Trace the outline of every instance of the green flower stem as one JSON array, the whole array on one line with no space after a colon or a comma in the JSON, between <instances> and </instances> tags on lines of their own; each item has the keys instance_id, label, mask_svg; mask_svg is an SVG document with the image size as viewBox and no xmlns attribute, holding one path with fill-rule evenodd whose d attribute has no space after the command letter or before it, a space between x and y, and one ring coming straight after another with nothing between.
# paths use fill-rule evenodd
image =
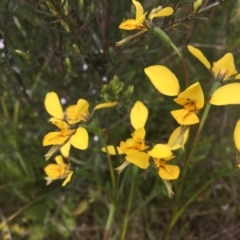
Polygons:
<instances>
[{"instance_id":1,"label":"green flower stem","mask_svg":"<svg viewBox=\"0 0 240 240\"><path fill-rule=\"evenodd\" d=\"M189 149L190 149L188 153L186 155L184 167L181 174L181 179L179 184L176 190L176 203L174 207L173 219L174 219L178 211L179 207L180 198L185 180L190 163L196 146L201 132L205 123L209 112L211 107L211 103L207 103L205 108L196 133L192 144L191 145ZM210 98L214 91L221 85L220 80L222 79L216 79L212 86L212 87L209 93L209 98ZM179 218L178 216L177 220ZM176 222L172 223L175 224L175 223Z\"/></svg>"},{"instance_id":2,"label":"green flower stem","mask_svg":"<svg viewBox=\"0 0 240 240\"><path fill-rule=\"evenodd\" d=\"M168 240L170 237L171 232L177 221L181 216L186 209L199 195L202 192L212 183L218 179L226 175L232 171L233 169L232 165L228 165L217 173L216 175L211 178L193 195L187 201L176 213L172 219L168 227L164 240Z\"/></svg>"},{"instance_id":3,"label":"green flower stem","mask_svg":"<svg viewBox=\"0 0 240 240\"><path fill-rule=\"evenodd\" d=\"M187 155L186 153L186 158L185 162L184 167L181 174L181 180L177 189L176 194L176 205L175 210L177 210L182 190L187 172L196 146L201 132L206 121L211 105L210 103L207 103L205 108L200 122L195 136L192 144L190 148L190 150ZM220 82L216 80L215 81L209 93L209 97L211 96L216 89L220 86Z\"/></svg>"},{"instance_id":4,"label":"green flower stem","mask_svg":"<svg viewBox=\"0 0 240 240\"><path fill-rule=\"evenodd\" d=\"M158 38L162 40L171 47L172 47L179 57L181 59L182 59L182 55L178 48L177 48L169 37L164 31L159 28L155 26L150 22L147 22L148 26L149 24L150 29L154 35L158 37Z\"/></svg>"},{"instance_id":5,"label":"green flower stem","mask_svg":"<svg viewBox=\"0 0 240 240\"><path fill-rule=\"evenodd\" d=\"M113 220L115 210L115 206L112 202L110 205L110 208L107 221L105 228L104 236L103 239L106 240L108 239L109 231L110 231Z\"/></svg>"},{"instance_id":6,"label":"green flower stem","mask_svg":"<svg viewBox=\"0 0 240 240\"><path fill-rule=\"evenodd\" d=\"M104 138L105 133L102 129L98 127L97 123L93 120L92 123L92 125L80 125L85 128L90 132L91 132L95 133L98 136L103 147L105 148L108 161L108 163L110 174L112 186L112 193L110 197L110 202L111 200L108 216L107 222L105 227L104 238L103 237L104 240L108 239L108 236L113 222L115 211L116 208L117 210L117 199L116 201L117 191L116 176L114 170L112 162L111 157L108 151L105 139ZM114 146L115 147L115 151L117 152L117 148Z\"/></svg>"},{"instance_id":7,"label":"green flower stem","mask_svg":"<svg viewBox=\"0 0 240 240\"><path fill-rule=\"evenodd\" d=\"M136 166L132 166L133 168L133 172L131 177L132 179L130 188L130 192L128 202L127 208L124 220L123 227L121 233L121 238L119 239L123 240L125 239L128 225L130 212L131 207L133 200L134 192L136 184L138 168Z\"/></svg>"},{"instance_id":8,"label":"green flower stem","mask_svg":"<svg viewBox=\"0 0 240 240\"><path fill-rule=\"evenodd\" d=\"M211 108L211 104L209 103L207 103L202 116L199 126L198 125L197 135L199 135L204 125L210 109ZM220 87L221 85L220 81L215 80L214 84L213 84L209 94L209 99L213 93L214 93L216 89Z\"/></svg>"},{"instance_id":9,"label":"green flower stem","mask_svg":"<svg viewBox=\"0 0 240 240\"><path fill-rule=\"evenodd\" d=\"M106 151L106 153L108 161L109 168L111 179L113 192L113 196L116 196L116 182L114 170L110 154L109 154L106 143L105 142L102 138L101 136L102 134L103 133L99 134L98 135L100 140L102 145L103 145Z\"/></svg>"},{"instance_id":10,"label":"green flower stem","mask_svg":"<svg viewBox=\"0 0 240 240\"><path fill-rule=\"evenodd\" d=\"M92 121L92 125L80 124L79 123L78 127L82 127L86 129L87 131L95 133L98 136L103 147L105 148L108 161L109 168L111 179L113 191L113 196L116 196L116 183L114 169L112 164L111 157L108 151L106 143L103 136L104 133L102 129L98 127L97 123L94 121Z\"/></svg>"}]
</instances>

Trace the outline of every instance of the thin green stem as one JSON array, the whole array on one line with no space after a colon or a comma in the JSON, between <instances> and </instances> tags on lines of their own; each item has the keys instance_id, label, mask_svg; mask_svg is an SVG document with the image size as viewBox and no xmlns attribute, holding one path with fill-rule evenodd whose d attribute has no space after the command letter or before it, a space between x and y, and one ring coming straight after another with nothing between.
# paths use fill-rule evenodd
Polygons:
<instances>
[{"instance_id":1,"label":"thin green stem","mask_svg":"<svg viewBox=\"0 0 240 240\"><path fill-rule=\"evenodd\" d=\"M148 30L151 30L153 34L163 41L168 45L173 48L175 52L176 52L180 59L182 59L182 55L178 48L175 45L166 33L161 29L155 26L149 21L145 21L146 23L146 27L150 29Z\"/></svg>"},{"instance_id":2,"label":"thin green stem","mask_svg":"<svg viewBox=\"0 0 240 240\"><path fill-rule=\"evenodd\" d=\"M108 217L107 222L105 228L104 236L103 239L105 240L107 239L109 235L109 231L110 231L113 220L115 209L115 207L113 203L111 203L110 206Z\"/></svg>"},{"instance_id":3,"label":"thin green stem","mask_svg":"<svg viewBox=\"0 0 240 240\"><path fill-rule=\"evenodd\" d=\"M168 240L170 237L171 232L177 221L181 216L188 206L198 197L200 193L206 189L209 185L218 179L226 175L232 171L233 169L232 165L228 165L228 166L224 168L206 182L205 183L195 194L191 196L183 206L176 212L169 225L165 236L164 240Z\"/></svg>"},{"instance_id":4,"label":"thin green stem","mask_svg":"<svg viewBox=\"0 0 240 240\"><path fill-rule=\"evenodd\" d=\"M187 204L184 208L182 207L179 211L180 198L182 194L183 187L190 163L193 156L194 151L205 123L211 107L211 103L207 103L202 116L200 122L193 140L192 144L189 145L189 151L186 155L184 167L182 171L181 178L178 187L176 191L176 203L174 207L173 216L171 223L168 228L168 233L166 234L170 236L172 230L177 221L185 209L189 204ZM213 93L221 84L221 78L215 80L210 91L208 97L209 95L209 99Z\"/></svg>"},{"instance_id":5,"label":"thin green stem","mask_svg":"<svg viewBox=\"0 0 240 240\"><path fill-rule=\"evenodd\" d=\"M138 169L136 166L131 166L133 167L132 182L131 180L130 192L128 202L127 208L124 220L123 227L121 233L121 238L119 239L123 240L125 239L128 225L129 221L129 217L132 204L133 200L134 192L136 184L137 177L136 177Z\"/></svg>"},{"instance_id":6,"label":"thin green stem","mask_svg":"<svg viewBox=\"0 0 240 240\"><path fill-rule=\"evenodd\" d=\"M211 103L207 103L205 108L200 122L196 133L193 141L189 149L190 149L188 153L186 155L184 167L181 174L181 179L178 187L176 193L176 198L175 211L177 211L179 205L179 201L182 191L185 179L190 163L196 146L201 132L205 123L211 107ZM216 80L215 80L209 93L209 98L215 90L220 86L220 82Z\"/></svg>"},{"instance_id":7,"label":"thin green stem","mask_svg":"<svg viewBox=\"0 0 240 240\"><path fill-rule=\"evenodd\" d=\"M97 124L93 119L92 121L93 125L86 125L82 124L78 126L81 127L83 127L89 131L93 132L94 133L98 136L103 147L105 148L108 161L108 163L110 174L112 185L113 192L113 196L116 196L116 191L117 187L116 186L116 182L114 170L110 154L109 154L107 146L103 136L103 134L105 134L101 128L100 127L99 128ZM117 152L117 148L115 148L116 153Z\"/></svg>"},{"instance_id":8,"label":"thin green stem","mask_svg":"<svg viewBox=\"0 0 240 240\"><path fill-rule=\"evenodd\" d=\"M199 135L204 125L210 109L211 108L211 104L209 103L207 103L202 116L199 126L198 125L197 135ZM209 94L209 97L211 97L211 96L216 89L220 87L221 84L220 81L215 80L214 84L213 84Z\"/></svg>"},{"instance_id":9,"label":"thin green stem","mask_svg":"<svg viewBox=\"0 0 240 240\"><path fill-rule=\"evenodd\" d=\"M114 170L111 158L107 148L107 146L105 142L101 137L102 136L99 136L100 140L106 151L107 159L108 159L108 163L110 174L112 185L113 192L113 196L116 196L116 182Z\"/></svg>"}]
</instances>

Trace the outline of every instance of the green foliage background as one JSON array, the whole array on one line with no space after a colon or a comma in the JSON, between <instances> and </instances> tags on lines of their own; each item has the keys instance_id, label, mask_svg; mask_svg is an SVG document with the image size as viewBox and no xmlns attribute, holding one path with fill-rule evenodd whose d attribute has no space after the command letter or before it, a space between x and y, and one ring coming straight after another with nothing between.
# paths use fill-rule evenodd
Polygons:
<instances>
[{"instance_id":1,"label":"green foliage background","mask_svg":"<svg viewBox=\"0 0 240 240\"><path fill-rule=\"evenodd\" d=\"M43 136L53 128L48 121L49 117L43 103L47 92L54 91L66 102L65 106L73 104L80 98L88 99L92 108L102 100L100 91L116 74L126 86L134 85L134 93L130 102L119 104L118 108L99 111L96 115L100 125L111 137L107 142L117 144L128 137L132 130L129 120L129 111L137 99L143 101L149 109L149 118L146 126L148 139L155 143L166 142L170 134L177 124L168 112L177 106L168 98L160 94L152 85L143 71L145 67L156 64L162 64L171 69L177 76L183 89L185 88L184 71L178 58L171 48L151 34L146 34L120 47L116 47L115 43L130 34L117 28L123 20L135 16L131 1L101 0L69 0L69 10L64 14L64 1L49 0L56 8L56 17L48 8L45 1L27 0L0 0L0 7L0 54L0 93L1 99L0 122L0 211L2 233L1 240L8 235L9 239L47 240L52 239L103 239L109 208L109 197L111 193L111 184L106 154L101 153L101 144L91 135L89 148L85 151L72 150L71 159L75 171L72 181L64 189L58 180L46 188L43 169L46 164L43 156L49 149L42 147ZM159 5L176 7L177 11L174 16L158 22L177 46L182 49L188 69L190 83L198 81L202 84L206 97L212 82L212 76L196 59L187 52L186 45L190 43L201 48L211 62L215 61L228 51L234 54L236 67L240 70L240 57L239 53L240 39L240 1L224 1L202 13L199 17L189 20L185 17L192 14L192 0L146 0L142 2L147 11ZM172 239L237 239L239 232L239 171L235 171L228 176L218 180L203 192L181 217L172 234ZM183 205L210 177L226 163L234 162L235 150L232 135L235 123L239 116L239 107L228 106L219 108L212 107L205 129L196 149L180 203ZM174 199L169 199L163 184L157 175L155 169L151 168L146 171L139 170L136 176L136 187L126 239L162 239L170 220ZM118 192L118 208L107 239L118 239L127 205L130 184L133 180L132 173L134 166L130 165L120 176L121 186ZM182 167L183 151L178 150L175 162ZM114 167L119 166L123 159L112 158ZM62 26L61 21L68 23L68 31ZM172 21L182 19L179 24L173 26ZM209 5L218 1L203 1Z\"/></svg>"}]
</instances>

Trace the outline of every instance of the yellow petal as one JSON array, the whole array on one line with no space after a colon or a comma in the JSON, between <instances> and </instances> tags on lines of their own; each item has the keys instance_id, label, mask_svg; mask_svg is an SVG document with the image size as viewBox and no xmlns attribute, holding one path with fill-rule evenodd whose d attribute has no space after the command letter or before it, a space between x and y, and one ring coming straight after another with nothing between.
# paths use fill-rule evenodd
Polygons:
<instances>
[{"instance_id":1,"label":"yellow petal","mask_svg":"<svg viewBox=\"0 0 240 240\"><path fill-rule=\"evenodd\" d=\"M135 19L137 20L142 17L143 14L144 16L144 10L142 6L138 1L134 0L132 0L132 2L135 6L136 10L136 15Z\"/></svg>"},{"instance_id":2,"label":"yellow petal","mask_svg":"<svg viewBox=\"0 0 240 240\"><path fill-rule=\"evenodd\" d=\"M232 84L228 84L217 89L213 94L209 102L214 105L221 106L221 105L236 104L240 104L240 83L230 83Z\"/></svg>"},{"instance_id":3,"label":"yellow petal","mask_svg":"<svg viewBox=\"0 0 240 240\"><path fill-rule=\"evenodd\" d=\"M187 104L190 100L191 101L195 102L196 109L201 109L204 105L204 97L202 89L200 84L199 83L198 81L190 86L184 91L180 93L176 99L174 99L175 102L183 106Z\"/></svg>"},{"instance_id":4,"label":"yellow petal","mask_svg":"<svg viewBox=\"0 0 240 240\"><path fill-rule=\"evenodd\" d=\"M89 115L88 109L89 107L89 103L84 99L79 99L77 103L77 106L75 112L75 117L76 119L81 118L88 117L85 115Z\"/></svg>"},{"instance_id":5,"label":"yellow petal","mask_svg":"<svg viewBox=\"0 0 240 240\"><path fill-rule=\"evenodd\" d=\"M136 20L132 19L129 19L123 22L119 25L119 28L125 30L132 30L137 29L138 23Z\"/></svg>"},{"instance_id":6,"label":"yellow petal","mask_svg":"<svg viewBox=\"0 0 240 240\"><path fill-rule=\"evenodd\" d=\"M46 94L45 100L44 105L45 103L45 107L48 113L52 116L59 119L63 119L64 117L63 111L58 97L56 93L54 92L50 92Z\"/></svg>"},{"instance_id":7,"label":"yellow petal","mask_svg":"<svg viewBox=\"0 0 240 240\"><path fill-rule=\"evenodd\" d=\"M173 8L169 7L167 7L162 9L156 13L150 15L149 18L151 20L154 18L158 17L162 17L169 16L173 14Z\"/></svg>"},{"instance_id":8,"label":"yellow petal","mask_svg":"<svg viewBox=\"0 0 240 240\"><path fill-rule=\"evenodd\" d=\"M145 68L144 70L147 76L148 76L152 83L159 92L166 95L171 96L177 96L180 90L178 79L176 77L169 69L164 66L160 65L155 65Z\"/></svg>"},{"instance_id":9,"label":"yellow petal","mask_svg":"<svg viewBox=\"0 0 240 240\"><path fill-rule=\"evenodd\" d=\"M162 9L162 6L158 6L158 7L152 9L149 14L148 18L151 20L152 20L152 15L153 15L158 12Z\"/></svg>"},{"instance_id":10,"label":"yellow petal","mask_svg":"<svg viewBox=\"0 0 240 240\"><path fill-rule=\"evenodd\" d=\"M213 63L213 65L212 70L216 79L219 74L222 75L224 75L224 80L228 78L233 75L237 74L237 72L235 68L234 59L232 54L231 53L227 53L220 59L216 62Z\"/></svg>"},{"instance_id":11,"label":"yellow petal","mask_svg":"<svg viewBox=\"0 0 240 240\"><path fill-rule=\"evenodd\" d=\"M233 79L239 80L240 78L240 74L238 74L232 78L235 78Z\"/></svg>"},{"instance_id":12,"label":"yellow petal","mask_svg":"<svg viewBox=\"0 0 240 240\"><path fill-rule=\"evenodd\" d=\"M204 66L210 70L211 66L211 65L207 59L200 50L190 45L187 46L187 47L191 54L195 56L199 61L203 63Z\"/></svg>"},{"instance_id":13,"label":"yellow petal","mask_svg":"<svg viewBox=\"0 0 240 240\"><path fill-rule=\"evenodd\" d=\"M47 176L54 180L54 179L58 179L60 176L61 178L61 176L63 172L63 168L60 166L56 164L51 164L47 165L44 169L44 170Z\"/></svg>"},{"instance_id":14,"label":"yellow petal","mask_svg":"<svg viewBox=\"0 0 240 240\"><path fill-rule=\"evenodd\" d=\"M195 124L199 122L199 118L197 116L194 112L189 112L188 110L184 109L179 109L181 110L177 110L171 111L172 116L174 117L177 122L181 125L190 125Z\"/></svg>"},{"instance_id":15,"label":"yellow petal","mask_svg":"<svg viewBox=\"0 0 240 240\"><path fill-rule=\"evenodd\" d=\"M183 129L185 130L184 132L181 126L180 126L176 128L172 133L169 138L168 143L168 144L171 148L171 150L175 150L181 148L181 147L183 148L188 138L189 130L189 128Z\"/></svg>"},{"instance_id":16,"label":"yellow petal","mask_svg":"<svg viewBox=\"0 0 240 240\"><path fill-rule=\"evenodd\" d=\"M173 180L178 178L179 177L180 171L179 167L174 165L167 165L167 163L164 167L160 167L159 170L159 175L162 179L169 180Z\"/></svg>"},{"instance_id":17,"label":"yellow petal","mask_svg":"<svg viewBox=\"0 0 240 240\"><path fill-rule=\"evenodd\" d=\"M71 179L73 174L73 171L71 171L67 176L63 183L62 182L62 186L64 186L69 182L70 182Z\"/></svg>"},{"instance_id":18,"label":"yellow petal","mask_svg":"<svg viewBox=\"0 0 240 240\"><path fill-rule=\"evenodd\" d=\"M131 134L131 135L136 142L140 142L144 140L146 133L145 129L144 128L140 128L136 130Z\"/></svg>"},{"instance_id":19,"label":"yellow petal","mask_svg":"<svg viewBox=\"0 0 240 240\"><path fill-rule=\"evenodd\" d=\"M239 152L240 150L240 120L238 120L235 127L234 132L234 139L236 147L238 150Z\"/></svg>"},{"instance_id":20,"label":"yellow petal","mask_svg":"<svg viewBox=\"0 0 240 240\"><path fill-rule=\"evenodd\" d=\"M85 150L88 146L88 133L85 128L79 127L76 132L71 138L70 141L72 145L76 148L83 150Z\"/></svg>"},{"instance_id":21,"label":"yellow petal","mask_svg":"<svg viewBox=\"0 0 240 240\"><path fill-rule=\"evenodd\" d=\"M63 145L60 149L61 154L66 158L70 156L69 155L71 146L71 144L69 140L67 143Z\"/></svg>"},{"instance_id":22,"label":"yellow petal","mask_svg":"<svg viewBox=\"0 0 240 240\"><path fill-rule=\"evenodd\" d=\"M173 156L170 146L169 146L165 144L156 144L153 148L152 150L148 151L148 154L152 157L157 159L161 159L168 158Z\"/></svg>"},{"instance_id":23,"label":"yellow petal","mask_svg":"<svg viewBox=\"0 0 240 240\"><path fill-rule=\"evenodd\" d=\"M116 155L116 153L115 149L113 145L108 145L107 148L109 154L112 155ZM121 154L125 154L124 153L117 145L116 148L119 155ZM101 151L103 152L107 152L105 147L101 148Z\"/></svg>"},{"instance_id":24,"label":"yellow petal","mask_svg":"<svg viewBox=\"0 0 240 240\"><path fill-rule=\"evenodd\" d=\"M61 145L66 139L66 137L61 134L63 133L59 132L51 132L47 134L44 137L43 142L43 146L54 145Z\"/></svg>"},{"instance_id":25,"label":"yellow petal","mask_svg":"<svg viewBox=\"0 0 240 240\"><path fill-rule=\"evenodd\" d=\"M115 102L102 103L95 106L94 111L98 109L107 108L109 108L117 105L117 104L116 100Z\"/></svg>"},{"instance_id":26,"label":"yellow petal","mask_svg":"<svg viewBox=\"0 0 240 240\"><path fill-rule=\"evenodd\" d=\"M49 121L53 124L55 125L60 129L67 131L69 127L69 126L65 121L57 119L58 118L50 118L50 120Z\"/></svg>"},{"instance_id":27,"label":"yellow petal","mask_svg":"<svg viewBox=\"0 0 240 240\"><path fill-rule=\"evenodd\" d=\"M76 123L71 123L71 120L75 119L75 114L77 105L72 105L68 107L67 106L66 113L67 119L70 124L74 124Z\"/></svg>"},{"instance_id":28,"label":"yellow petal","mask_svg":"<svg viewBox=\"0 0 240 240\"><path fill-rule=\"evenodd\" d=\"M149 155L147 153L141 152L133 152L135 153L131 153L127 155L125 159L129 162L134 164L143 169L146 169L149 165Z\"/></svg>"},{"instance_id":29,"label":"yellow petal","mask_svg":"<svg viewBox=\"0 0 240 240\"><path fill-rule=\"evenodd\" d=\"M55 160L58 165L62 167L65 167L66 165L63 160L62 156L60 155L59 155L55 157Z\"/></svg>"},{"instance_id":30,"label":"yellow petal","mask_svg":"<svg viewBox=\"0 0 240 240\"><path fill-rule=\"evenodd\" d=\"M134 105L132 109L131 108L130 116L130 120L132 125L134 129L143 128L144 128L146 122L148 117L148 110L146 106L140 101L137 101Z\"/></svg>"}]
</instances>

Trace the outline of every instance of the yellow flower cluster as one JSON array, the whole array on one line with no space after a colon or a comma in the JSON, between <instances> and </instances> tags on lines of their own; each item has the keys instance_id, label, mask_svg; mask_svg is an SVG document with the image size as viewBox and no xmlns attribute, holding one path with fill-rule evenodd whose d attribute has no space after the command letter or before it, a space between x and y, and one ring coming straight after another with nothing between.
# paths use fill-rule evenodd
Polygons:
<instances>
[{"instance_id":1,"label":"yellow flower cluster","mask_svg":"<svg viewBox=\"0 0 240 240\"><path fill-rule=\"evenodd\" d=\"M199 82L197 82L188 87L186 90L181 92L178 80L174 74L170 70L164 66L160 65L153 65L155 66L150 66L144 69L145 73L149 78L152 83L159 92L165 95L172 96L178 96L173 100L178 104L184 107L183 109L171 111L171 114L180 125L190 125L198 123L199 119L197 115L199 109L203 108L205 103L204 96L201 86ZM239 77L235 68L234 61L232 54L228 53L222 58L218 61L214 63L212 68L208 61L201 52L197 49L189 45L188 47L189 51L203 63L207 68L213 72L215 78L222 80L227 80L231 77L235 79ZM240 83L231 83L218 88L210 97L208 101L210 104L218 106L232 104L240 104Z\"/></svg>"},{"instance_id":2,"label":"yellow flower cluster","mask_svg":"<svg viewBox=\"0 0 240 240\"><path fill-rule=\"evenodd\" d=\"M43 142L43 146L54 145L45 156L47 161L59 148L61 153L65 158L69 157L69 154L71 146L81 150L84 150L88 148L88 140L89 138L87 130L81 126L74 127L78 124L82 122L87 122L90 117L91 117L95 110L99 109L112 107L118 104L116 102L112 102L97 104L90 115L89 110L89 103L84 99L79 99L76 104L68 107L64 113L57 94L54 92L49 92L46 96L44 104L47 111L52 117L49 121L56 126L60 130L56 131L47 133L44 137ZM66 164L64 163L61 155L55 158L57 164L49 164L44 170L47 175L46 179L48 185L52 181L58 179L67 178L63 183L63 187L69 181L73 173L70 169L70 164Z\"/></svg>"},{"instance_id":3,"label":"yellow flower cluster","mask_svg":"<svg viewBox=\"0 0 240 240\"><path fill-rule=\"evenodd\" d=\"M219 106L231 104L240 104L240 83L230 83L226 80L235 80L240 79L240 75L237 71L235 67L233 55L230 53L225 54L222 58L212 64L208 60L200 50L195 47L188 45L187 47L190 53L200 61L213 75L216 83L220 83L211 92L210 96L205 99L203 91L199 82L193 83L181 92L179 81L173 72L163 65L155 65L144 68L144 71L156 89L162 94L175 97L173 101L183 107L180 109L172 110L170 113L180 126L175 129L171 135L167 143L148 144L145 140L146 134L145 126L148 118L148 109L141 101L137 101L132 108L130 112L130 121L134 130L130 138L120 142L119 146L108 145L101 150L111 155L125 155L125 161L116 169L119 173L125 169L131 163L142 169L147 169L152 163L157 170L159 177L169 186L167 182L178 178L180 173L180 168L176 165L167 164L175 157L173 151L182 147L183 149L188 137L189 126L195 124L199 123L199 111L204 108L206 104L210 104ZM68 158L71 146L81 150L87 149L89 136L86 127L87 123L97 109L107 108L115 106L118 102L110 102L99 104L89 113L89 103L84 99L79 99L75 105L68 106L64 113L58 97L55 92L50 92L46 94L45 103L45 107L48 113L51 115L50 122L58 128L58 131L50 132L44 136L43 142L43 146L54 145L45 156L47 161L59 148L61 153L66 158ZM118 28L128 30L141 30L141 32L149 30L149 26L154 18L170 16L175 11L170 7L162 8L162 6L152 9L148 16L148 20L146 20L147 12L145 12L142 5L137 0L131 0L136 9L136 14L134 19L129 19L122 22ZM64 163L62 156L58 155L55 159L56 163L47 165L44 170L47 176L46 178L48 185L54 180L61 179L65 179L62 186L65 186L71 179L73 172L70 167L70 163ZM234 132L234 140L239 155L240 151L240 120L238 120ZM196 13L202 5L202 1L196 1L194 4L194 12ZM119 45L139 35L135 34L119 42ZM221 83L227 83L222 86Z\"/></svg>"},{"instance_id":4,"label":"yellow flower cluster","mask_svg":"<svg viewBox=\"0 0 240 240\"><path fill-rule=\"evenodd\" d=\"M152 162L157 170L160 177L164 180L173 180L179 178L180 170L178 166L168 164L168 161L174 158L172 151L177 149L183 146L187 139L188 131L184 131L182 143L177 139L180 134L180 128L175 129L169 139L168 143L164 144L157 144L149 151L150 147L145 142L145 134L146 136L145 126L148 116L148 110L146 106L141 102L137 101L131 110L130 115L130 121L132 126L135 130L131 135L132 137L128 139L124 142L123 140L118 147L114 148L114 146L110 145L105 148L102 148L102 151L107 152L112 155L121 154L125 154L125 162L120 166L116 169L120 172L127 166L131 163L143 169L147 169Z\"/></svg>"}]
</instances>

